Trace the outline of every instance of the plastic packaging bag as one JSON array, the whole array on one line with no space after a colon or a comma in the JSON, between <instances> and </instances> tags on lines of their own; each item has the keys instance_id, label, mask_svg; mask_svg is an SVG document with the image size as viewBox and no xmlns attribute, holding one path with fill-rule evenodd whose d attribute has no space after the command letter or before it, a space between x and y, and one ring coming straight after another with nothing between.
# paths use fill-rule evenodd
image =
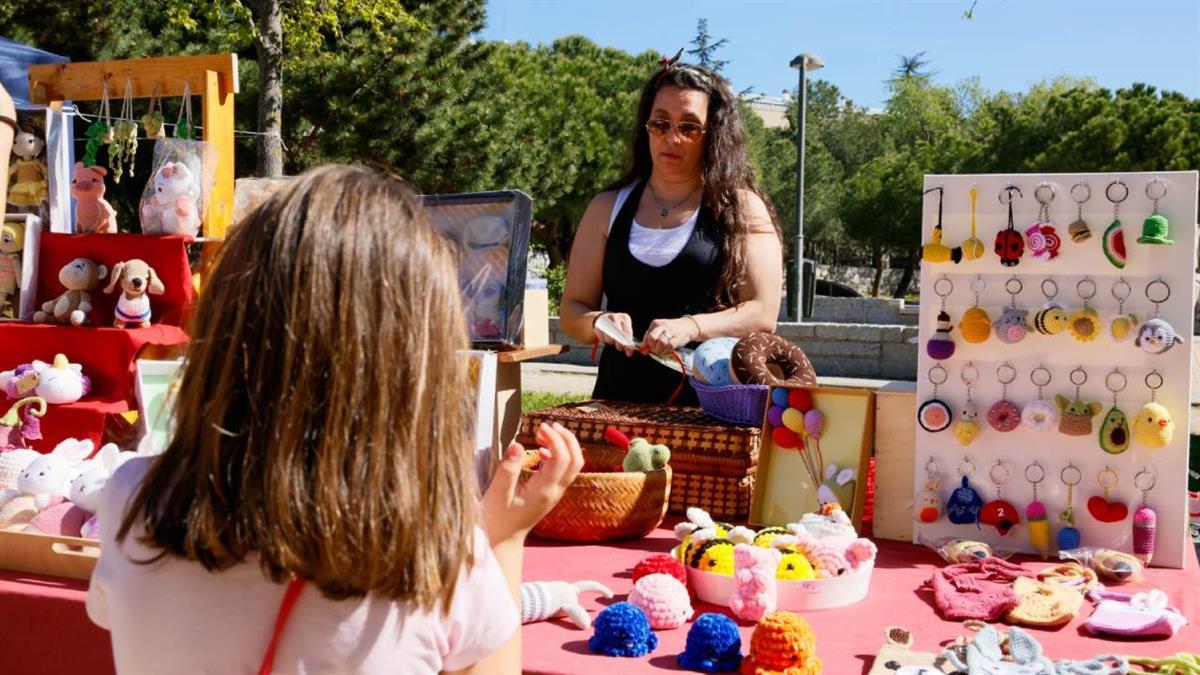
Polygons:
<instances>
[{"instance_id":1,"label":"plastic packaging bag","mask_svg":"<svg viewBox=\"0 0 1200 675\"><path fill-rule=\"evenodd\" d=\"M1015 553L1010 550L993 549L990 545L983 541L954 537L947 537L934 540L919 540L923 544L933 550L949 564L963 563L990 557L996 557L1002 559L1009 559Z\"/></svg>"},{"instance_id":2,"label":"plastic packaging bag","mask_svg":"<svg viewBox=\"0 0 1200 675\"><path fill-rule=\"evenodd\" d=\"M1100 579L1114 583L1123 583L1142 580L1144 573L1144 568L1141 562L1132 554L1112 549L1091 547L1084 547L1060 551L1059 558L1065 560L1072 560L1090 568L1096 572Z\"/></svg>"},{"instance_id":3,"label":"plastic packaging bag","mask_svg":"<svg viewBox=\"0 0 1200 675\"><path fill-rule=\"evenodd\" d=\"M208 142L171 138L164 138L156 140L151 175L146 184L139 206L140 223L144 234L183 235L193 237L198 235L215 179L217 156L215 149Z\"/></svg>"}]
</instances>

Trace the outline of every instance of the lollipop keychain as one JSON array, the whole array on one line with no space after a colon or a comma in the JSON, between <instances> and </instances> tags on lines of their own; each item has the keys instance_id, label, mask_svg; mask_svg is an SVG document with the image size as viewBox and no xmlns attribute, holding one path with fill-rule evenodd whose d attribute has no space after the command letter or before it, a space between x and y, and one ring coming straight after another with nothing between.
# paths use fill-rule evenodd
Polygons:
<instances>
[{"instance_id":1,"label":"lollipop keychain","mask_svg":"<svg viewBox=\"0 0 1200 675\"><path fill-rule=\"evenodd\" d=\"M1001 230L996 234L994 249L1000 259L1003 266L1010 267L1018 265L1024 252L1025 244L1021 233L1015 229L1013 213L1013 191L1023 198L1023 194L1017 186L1009 184L998 196L1001 204L1005 204L1007 199L1008 215L1007 228Z\"/></svg>"},{"instance_id":2,"label":"lollipop keychain","mask_svg":"<svg viewBox=\"0 0 1200 675\"><path fill-rule=\"evenodd\" d=\"M1024 339L1028 331L1027 319L1029 310L1017 308L1017 296L1023 289L1023 284L1015 275L1005 282L1005 289L1010 295L1010 306L1002 312L993 325L997 338L1008 344L1014 344Z\"/></svg>"},{"instance_id":3,"label":"lollipop keychain","mask_svg":"<svg viewBox=\"0 0 1200 675\"><path fill-rule=\"evenodd\" d=\"M928 340L926 344L926 351L929 357L936 360L944 360L953 356L956 346L954 339L950 334L953 329L950 316L946 310L947 297L953 292L953 282L943 274L934 283L933 290L940 299L940 308L937 316L935 333Z\"/></svg>"},{"instance_id":4,"label":"lollipop keychain","mask_svg":"<svg viewBox=\"0 0 1200 675\"><path fill-rule=\"evenodd\" d=\"M927 195L932 192L937 192L939 196L938 207L938 219L933 228L930 241L922 246L922 261L934 263L952 262L959 263L962 257L962 249L949 247L942 243L943 233L942 217L943 209L944 187L940 186L926 190L923 194Z\"/></svg>"},{"instance_id":5,"label":"lollipop keychain","mask_svg":"<svg viewBox=\"0 0 1200 675\"><path fill-rule=\"evenodd\" d=\"M1116 179L1106 187L1105 196L1113 205L1113 220L1104 232L1102 247L1104 254L1110 263L1118 269L1123 269L1126 264L1126 250L1123 229L1119 216L1119 205L1129 197L1129 188L1122 180ZM1119 199L1114 197L1114 188L1118 188Z\"/></svg>"},{"instance_id":6,"label":"lollipop keychain","mask_svg":"<svg viewBox=\"0 0 1200 675\"><path fill-rule=\"evenodd\" d=\"M948 374L945 368L939 364L935 364L928 372L928 380L933 386L933 392L932 397L921 405L918 411L918 422L923 429L930 432L941 432L950 426L952 419L951 411L948 405L938 398L938 387L946 382L948 378Z\"/></svg>"},{"instance_id":7,"label":"lollipop keychain","mask_svg":"<svg viewBox=\"0 0 1200 675\"><path fill-rule=\"evenodd\" d=\"M947 518L954 524L966 524L977 523L983 503L982 497L969 485L969 475L974 472L974 464L964 455L963 463L959 465L958 471L961 477L961 485L953 491L946 505Z\"/></svg>"},{"instance_id":8,"label":"lollipop keychain","mask_svg":"<svg viewBox=\"0 0 1200 675\"><path fill-rule=\"evenodd\" d=\"M1150 390L1150 400L1141 409L1133 422L1132 431L1135 439L1143 446L1154 449L1162 448L1169 444L1173 438L1174 424L1171 414L1166 407L1156 401L1157 390L1161 388L1164 382L1161 374L1156 370L1152 370L1145 378L1146 385Z\"/></svg>"},{"instance_id":9,"label":"lollipop keychain","mask_svg":"<svg viewBox=\"0 0 1200 675\"><path fill-rule=\"evenodd\" d=\"M1035 190L1034 196L1039 205L1039 214L1037 219L1025 232L1031 256L1034 260L1045 261L1052 260L1058 256L1061 242L1049 215L1049 207L1056 195L1054 185L1048 182L1041 182Z\"/></svg>"},{"instance_id":10,"label":"lollipop keychain","mask_svg":"<svg viewBox=\"0 0 1200 675\"><path fill-rule=\"evenodd\" d=\"M1007 400L1007 388L1017 377L1016 369L1010 364L1006 362L997 367L996 376L1002 387L1002 399L990 407L987 414L987 419L990 426L999 432L1010 432L1019 426L1021 418L1021 411L1015 404Z\"/></svg>"},{"instance_id":11,"label":"lollipop keychain","mask_svg":"<svg viewBox=\"0 0 1200 675\"><path fill-rule=\"evenodd\" d=\"M1142 493L1142 500L1140 506L1135 510L1133 518L1133 554L1145 565L1149 565L1154 554L1157 513L1148 505L1148 494L1156 486L1156 476L1146 468L1134 476L1134 487Z\"/></svg>"},{"instance_id":12,"label":"lollipop keychain","mask_svg":"<svg viewBox=\"0 0 1200 675\"><path fill-rule=\"evenodd\" d=\"M1068 330L1072 337L1082 343L1094 341L1099 334L1101 329L1098 312L1090 306L1089 301L1094 298L1097 291L1095 282L1087 276L1077 283L1077 294L1083 302L1083 307L1071 314L1068 324Z\"/></svg>"},{"instance_id":13,"label":"lollipop keychain","mask_svg":"<svg viewBox=\"0 0 1200 675\"><path fill-rule=\"evenodd\" d=\"M1077 367L1069 373L1070 382L1075 386L1075 399L1070 399L1060 394L1055 396L1055 403L1060 412L1058 429L1061 434L1073 436L1086 436L1092 434L1092 418L1101 411L1102 407L1100 403L1094 401L1086 402L1081 399L1081 386L1087 382L1087 372L1081 367Z\"/></svg>"},{"instance_id":14,"label":"lollipop keychain","mask_svg":"<svg viewBox=\"0 0 1200 675\"><path fill-rule=\"evenodd\" d=\"M1113 297L1118 301L1118 307L1117 314L1110 318L1106 324L1109 337L1115 342L1120 343L1128 342L1134 338L1138 324L1138 317L1133 314L1126 314L1124 309L1125 301L1131 296L1132 286L1121 276L1113 285L1111 292Z\"/></svg>"},{"instance_id":15,"label":"lollipop keychain","mask_svg":"<svg viewBox=\"0 0 1200 675\"><path fill-rule=\"evenodd\" d=\"M996 460L989 469L988 475L996 490L996 498L983 506L980 512L979 523L993 526L1001 536L1006 536L1020 523L1018 510L1012 503L1003 499L1003 486L1011 476L1011 472L1000 460Z\"/></svg>"},{"instance_id":16,"label":"lollipop keychain","mask_svg":"<svg viewBox=\"0 0 1200 675\"><path fill-rule=\"evenodd\" d=\"M1106 414L1099 433L1099 444L1102 450L1110 454L1120 454L1127 450L1130 444L1130 428L1126 414L1117 405L1117 395L1127 386L1127 378L1117 367L1105 376L1105 386L1112 394L1112 405Z\"/></svg>"},{"instance_id":17,"label":"lollipop keychain","mask_svg":"<svg viewBox=\"0 0 1200 675\"><path fill-rule=\"evenodd\" d=\"M1159 213L1159 201L1167 195L1167 184L1156 176L1147 185L1145 191L1147 198L1153 202L1153 213L1144 220L1142 234L1136 241L1140 244L1163 245L1173 245L1174 241L1169 238L1169 223L1165 216ZM1157 185L1161 190L1151 191Z\"/></svg>"},{"instance_id":18,"label":"lollipop keychain","mask_svg":"<svg viewBox=\"0 0 1200 675\"><path fill-rule=\"evenodd\" d=\"M1026 515L1029 531L1030 542L1034 549L1045 559L1050 550L1050 528L1045 504L1038 499L1038 486L1045 478L1045 470L1036 459L1032 464L1028 465L1025 470L1025 478L1030 483L1032 492L1032 499L1026 507Z\"/></svg>"},{"instance_id":19,"label":"lollipop keychain","mask_svg":"<svg viewBox=\"0 0 1200 675\"><path fill-rule=\"evenodd\" d=\"M962 371L961 377L966 389L966 402L960 412L959 417L954 426L953 433L961 445L965 446L970 444L981 431L978 421L979 414L972 397L974 387L979 378L979 371L973 362L968 362Z\"/></svg>"},{"instance_id":20,"label":"lollipop keychain","mask_svg":"<svg viewBox=\"0 0 1200 675\"><path fill-rule=\"evenodd\" d=\"M1089 184L1084 180L1080 180L1073 185L1070 192L1071 199L1077 204L1077 219L1068 226L1068 233L1074 243L1083 243L1092 237L1090 229L1082 214L1083 204L1090 200L1091 192ZM1083 198L1078 197L1076 193L1082 193Z\"/></svg>"},{"instance_id":21,"label":"lollipop keychain","mask_svg":"<svg viewBox=\"0 0 1200 675\"><path fill-rule=\"evenodd\" d=\"M1171 289L1161 277L1148 283L1145 289L1145 296L1155 306L1154 316L1139 327L1134 344L1147 353L1155 355L1162 354L1170 349L1177 343L1183 343L1182 339L1168 322L1160 317L1161 305L1170 298Z\"/></svg>"},{"instance_id":22,"label":"lollipop keychain","mask_svg":"<svg viewBox=\"0 0 1200 675\"><path fill-rule=\"evenodd\" d=\"M991 321L989 315L980 305L980 297L986 288L986 283L981 275L977 275L970 285L970 289L974 295L975 301L974 305L965 312L959 324L960 333L967 342L976 344L985 342L991 332Z\"/></svg>"},{"instance_id":23,"label":"lollipop keychain","mask_svg":"<svg viewBox=\"0 0 1200 675\"><path fill-rule=\"evenodd\" d=\"M1058 411L1054 403L1044 398L1043 388L1049 385L1052 380L1052 372L1043 365L1039 365L1030 372L1030 380L1037 388L1037 399L1025 405L1022 411L1022 422L1025 426L1038 431L1048 431L1054 428L1059 419Z\"/></svg>"},{"instance_id":24,"label":"lollipop keychain","mask_svg":"<svg viewBox=\"0 0 1200 675\"><path fill-rule=\"evenodd\" d=\"M1078 548L1081 542L1080 532L1075 526L1073 506L1073 496L1074 488L1082 481L1082 473L1073 464L1069 463L1060 473L1060 480L1067 488L1067 506L1058 516L1062 525L1057 534L1057 546L1060 551Z\"/></svg>"},{"instance_id":25,"label":"lollipop keychain","mask_svg":"<svg viewBox=\"0 0 1200 675\"><path fill-rule=\"evenodd\" d=\"M969 192L970 200L970 237L964 241L961 247L964 258L969 261L979 259L983 257L985 250L984 242L980 240L976 237L976 207L978 195L978 186L973 184Z\"/></svg>"},{"instance_id":26,"label":"lollipop keychain","mask_svg":"<svg viewBox=\"0 0 1200 675\"><path fill-rule=\"evenodd\" d=\"M926 479L922 490L917 496L912 505L914 520L923 523L929 523L936 522L941 517L943 508L939 493L941 479L938 475L937 461L931 456L925 464Z\"/></svg>"},{"instance_id":27,"label":"lollipop keychain","mask_svg":"<svg viewBox=\"0 0 1200 675\"><path fill-rule=\"evenodd\" d=\"M1059 289L1057 283L1052 278L1048 277L1041 283L1041 290L1046 299L1043 309L1035 313L1033 324L1038 333L1045 335L1056 335L1066 330L1068 323L1068 313L1064 303L1056 299Z\"/></svg>"}]
</instances>

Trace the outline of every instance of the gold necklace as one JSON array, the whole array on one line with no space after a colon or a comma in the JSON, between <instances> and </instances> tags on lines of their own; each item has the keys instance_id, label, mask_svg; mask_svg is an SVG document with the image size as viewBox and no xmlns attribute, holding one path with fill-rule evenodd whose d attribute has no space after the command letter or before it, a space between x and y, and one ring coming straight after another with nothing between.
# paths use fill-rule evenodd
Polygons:
<instances>
[{"instance_id":1,"label":"gold necklace","mask_svg":"<svg viewBox=\"0 0 1200 675\"><path fill-rule=\"evenodd\" d=\"M665 206L659 198L652 184L647 182L652 194L652 197L660 209L660 217L666 217L668 213L681 205L690 199L692 195L696 192L703 183L699 183L682 199L673 205L669 206Z\"/></svg>"}]
</instances>

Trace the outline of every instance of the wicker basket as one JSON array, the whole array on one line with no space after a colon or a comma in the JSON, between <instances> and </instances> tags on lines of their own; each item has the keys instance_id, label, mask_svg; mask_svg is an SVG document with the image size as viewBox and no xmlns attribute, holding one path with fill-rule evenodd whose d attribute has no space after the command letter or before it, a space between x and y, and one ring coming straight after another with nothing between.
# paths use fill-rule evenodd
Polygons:
<instances>
[{"instance_id":1,"label":"wicker basket","mask_svg":"<svg viewBox=\"0 0 1200 675\"><path fill-rule=\"evenodd\" d=\"M738 384L723 386L708 385L691 377L690 383L696 392L702 408L706 414L728 423L759 426L763 424L769 392L769 387L765 385L746 385Z\"/></svg>"},{"instance_id":2,"label":"wicker basket","mask_svg":"<svg viewBox=\"0 0 1200 675\"><path fill-rule=\"evenodd\" d=\"M649 533L660 524L666 514L671 484L671 467L647 473L613 471L622 462L623 452L608 448L584 447L585 468L565 491L561 500L531 531L535 536L550 540L589 542L639 538ZM539 460L538 452L527 452L526 467L522 472L522 480L527 480L535 473L532 469Z\"/></svg>"}]
</instances>

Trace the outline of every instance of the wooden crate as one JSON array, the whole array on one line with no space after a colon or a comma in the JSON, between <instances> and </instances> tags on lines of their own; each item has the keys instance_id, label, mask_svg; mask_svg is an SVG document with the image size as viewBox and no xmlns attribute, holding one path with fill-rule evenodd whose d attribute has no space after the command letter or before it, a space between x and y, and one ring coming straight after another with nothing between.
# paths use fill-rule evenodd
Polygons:
<instances>
[{"instance_id":1,"label":"wooden crate","mask_svg":"<svg viewBox=\"0 0 1200 675\"><path fill-rule=\"evenodd\" d=\"M98 541L79 538L53 536L35 533L0 531L0 569L80 579L89 579L98 559L100 550Z\"/></svg>"},{"instance_id":2,"label":"wooden crate","mask_svg":"<svg viewBox=\"0 0 1200 675\"><path fill-rule=\"evenodd\" d=\"M913 483L915 472L916 387L914 382L892 382L876 390L875 453L876 459L873 533L876 538L912 541L913 523L910 505L914 497Z\"/></svg>"}]
</instances>

